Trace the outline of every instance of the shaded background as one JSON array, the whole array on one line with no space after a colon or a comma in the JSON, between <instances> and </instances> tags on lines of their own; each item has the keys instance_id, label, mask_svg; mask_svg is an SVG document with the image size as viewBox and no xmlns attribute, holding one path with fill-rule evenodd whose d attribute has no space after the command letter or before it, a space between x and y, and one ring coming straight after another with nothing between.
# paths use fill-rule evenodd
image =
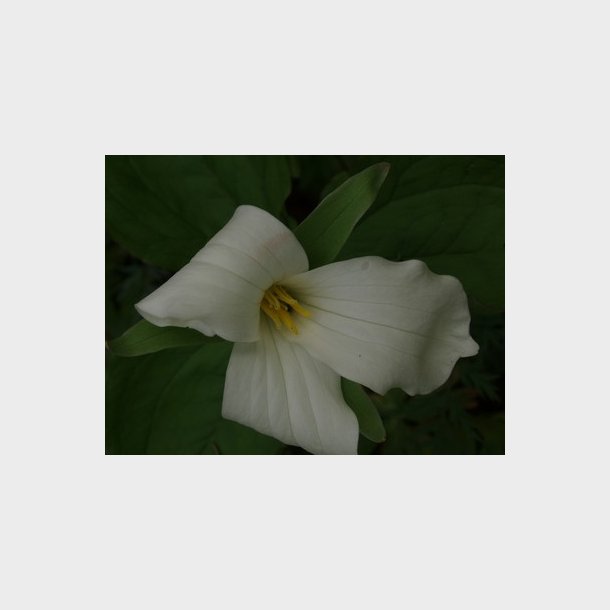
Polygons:
<instances>
[{"instance_id":1,"label":"shaded background","mask_svg":"<svg viewBox=\"0 0 610 610\"><path fill-rule=\"evenodd\" d=\"M237 205L248 203L267 208L293 229L325 195L350 176L375 162L388 161L392 167L379 195L342 250L339 259L376 254L392 260L423 259L434 272L454 275L462 281L469 297L472 316L471 334L481 347L478 356L460 360L446 384L430 395L410 397L395 389L383 397L370 393L386 426L386 440L377 444L360 436L359 453L402 454L504 454L504 156L446 156L148 157L106 157L106 340L115 339L140 319L133 305L165 281L193 255L229 219ZM222 390L231 344L221 342L208 345L175 349L133 358L119 358L107 350L106 450L107 454L306 453L220 417Z\"/></svg>"}]
</instances>

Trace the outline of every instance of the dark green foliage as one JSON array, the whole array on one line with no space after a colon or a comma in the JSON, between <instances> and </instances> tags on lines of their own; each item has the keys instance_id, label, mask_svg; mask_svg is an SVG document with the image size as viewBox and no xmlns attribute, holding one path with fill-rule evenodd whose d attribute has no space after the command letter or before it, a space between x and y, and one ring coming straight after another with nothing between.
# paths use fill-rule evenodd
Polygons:
<instances>
[{"instance_id":1,"label":"dark green foliage","mask_svg":"<svg viewBox=\"0 0 610 610\"><path fill-rule=\"evenodd\" d=\"M111 236L131 253L145 262L174 271L182 267L229 219L239 204L254 204L277 215L290 190L290 169L287 157L203 156L107 156L106 161L106 222Z\"/></svg>"},{"instance_id":2,"label":"dark green foliage","mask_svg":"<svg viewBox=\"0 0 610 610\"><path fill-rule=\"evenodd\" d=\"M345 180L326 196L308 217L293 231L308 255L310 267L315 268L334 261L342 247L349 238L357 222L373 203L389 169L388 164L381 163L372 166Z\"/></svg>"},{"instance_id":3,"label":"dark green foliage","mask_svg":"<svg viewBox=\"0 0 610 610\"><path fill-rule=\"evenodd\" d=\"M450 378L444 386L429 395L410 397L399 390L393 390L384 397L375 397L385 424L388 437L387 442L377 447L376 451L380 453L470 454L475 453L504 453L504 320L502 314L491 316L475 316L472 326L472 335L479 344L481 352L475 357L460 359Z\"/></svg>"},{"instance_id":4,"label":"dark green foliage","mask_svg":"<svg viewBox=\"0 0 610 610\"><path fill-rule=\"evenodd\" d=\"M113 354L124 357L134 357L152 353L166 349L202 344L219 341L219 337L208 337L199 332L189 328L167 327L159 327L141 319L139 322L126 331L123 335L111 341L108 346Z\"/></svg>"},{"instance_id":5,"label":"dark green foliage","mask_svg":"<svg viewBox=\"0 0 610 610\"><path fill-rule=\"evenodd\" d=\"M262 453L277 452L283 445L275 440L233 423L222 420L220 411L226 369L231 348L228 342L218 342L199 347L168 350L134 358L108 357L106 429L106 452L110 454L188 454L211 453Z\"/></svg>"},{"instance_id":6,"label":"dark green foliage","mask_svg":"<svg viewBox=\"0 0 610 610\"><path fill-rule=\"evenodd\" d=\"M452 275L461 280L470 298L471 304L484 311L502 311L504 303L504 215L503 162L495 159L472 157L429 157L414 160L408 157L391 160L391 171L372 210L354 231L339 258L344 259L373 254L396 261L414 259L424 260L435 273Z\"/></svg>"}]
</instances>

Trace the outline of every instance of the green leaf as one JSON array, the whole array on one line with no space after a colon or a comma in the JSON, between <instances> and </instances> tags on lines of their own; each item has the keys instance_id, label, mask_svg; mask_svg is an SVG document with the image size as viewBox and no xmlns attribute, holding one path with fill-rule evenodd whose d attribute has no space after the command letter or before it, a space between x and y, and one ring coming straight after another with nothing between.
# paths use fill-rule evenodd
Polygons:
<instances>
[{"instance_id":1,"label":"green leaf","mask_svg":"<svg viewBox=\"0 0 610 610\"><path fill-rule=\"evenodd\" d=\"M221 418L221 408L225 374L232 345L224 341L206 345L159 352L136 358L117 358L111 355L107 371L106 412L107 452L114 454L198 454L204 451L213 441L216 430Z\"/></svg>"},{"instance_id":2,"label":"green leaf","mask_svg":"<svg viewBox=\"0 0 610 610\"><path fill-rule=\"evenodd\" d=\"M232 345L224 341L196 347L185 347L135 358L119 358L112 355L108 356L106 403L106 451L110 454L272 454L281 452L285 447L281 442L221 417L221 408L226 370Z\"/></svg>"},{"instance_id":3,"label":"green leaf","mask_svg":"<svg viewBox=\"0 0 610 610\"><path fill-rule=\"evenodd\" d=\"M158 327L145 320L141 320L116 339L109 342L109 348L112 353L118 356L128 357L139 356L156 352L166 349L222 341L218 336L208 337L193 329L174 327Z\"/></svg>"},{"instance_id":4,"label":"green leaf","mask_svg":"<svg viewBox=\"0 0 610 610\"><path fill-rule=\"evenodd\" d=\"M244 204L255 205L277 215L290 191L291 181L289 160L285 157L260 156L106 156L106 218L108 230L114 239L140 259L165 269L178 270L229 220L237 206Z\"/></svg>"},{"instance_id":5,"label":"green leaf","mask_svg":"<svg viewBox=\"0 0 610 610\"><path fill-rule=\"evenodd\" d=\"M247 454L251 455L272 454L277 454L283 449L285 445L279 441L273 438L262 434L250 428L237 423L223 419L219 424L216 433L213 443L216 448L218 453L223 454L243 455Z\"/></svg>"},{"instance_id":6,"label":"green leaf","mask_svg":"<svg viewBox=\"0 0 610 610\"><path fill-rule=\"evenodd\" d=\"M347 180L324 198L314 210L295 230L295 234L307 253L311 269L333 261L350 235L358 221L373 202L389 170L388 163L381 163L368 168Z\"/></svg>"},{"instance_id":7,"label":"green leaf","mask_svg":"<svg viewBox=\"0 0 610 610\"><path fill-rule=\"evenodd\" d=\"M414 160L408 157L401 161L392 159L392 169L376 205L377 209L362 221L354 231L340 254L339 260L368 255L377 255L393 260L421 259L436 273L453 275L462 281L472 304L485 311L502 311L504 302L504 215L503 160L497 158L461 157L431 157Z\"/></svg>"},{"instance_id":8,"label":"green leaf","mask_svg":"<svg viewBox=\"0 0 610 610\"><path fill-rule=\"evenodd\" d=\"M326 184L322 190L321 194L321 198L323 199L332 192L342 185L345 181L349 179L350 175L347 171L342 171L337 174Z\"/></svg>"},{"instance_id":9,"label":"green leaf","mask_svg":"<svg viewBox=\"0 0 610 610\"><path fill-rule=\"evenodd\" d=\"M411 195L463 185L493 186L504 189L504 156L479 156L473 155L455 156L438 155L436 156L374 156L352 157L348 165L352 174L364 167L382 161L388 162L391 166L390 172L369 212L370 213L407 194Z\"/></svg>"},{"instance_id":10,"label":"green leaf","mask_svg":"<svg viewBox=\"0 0 610 610\"><path fill-rule=\"evenodd\" d=\"M341 383L344 399L356 415L358 421L361 434L371 441L378 443L385 441L386 437L385 429L382 420L376 407L364 390L361 385L349 380L342 378Z\"/></svg>"}]
</instances>

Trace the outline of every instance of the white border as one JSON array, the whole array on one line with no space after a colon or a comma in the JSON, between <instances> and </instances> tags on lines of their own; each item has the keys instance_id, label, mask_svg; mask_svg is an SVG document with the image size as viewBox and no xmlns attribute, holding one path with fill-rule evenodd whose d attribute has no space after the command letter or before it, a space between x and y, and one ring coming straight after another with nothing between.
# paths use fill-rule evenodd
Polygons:
<instances>
[{"instance_id":1,"label":"white border","mask_svg":"<svg viewBox=\"0 0 610 610\"><path fill-rule=\"evenodd\" d=\"M605 141L607 97L602 87L608 48L600 4L449 2L411 3L313 0L307 4L279 2L67 2L10 4L1 22L5 62L3 107L3 340L4 564L3 607L17 608L371 608L608 607L598 543L607 536L604 461L608 421L604 388L605 356L596 352L607 336L606 270L591 266L605 258L606 231L589 202L604 208L606 164L595 145ZM103 455L103 155L122 153L287 153L508 154L508 257L507 425L509 456L412 456L340 458L188 457L109 458Z\"/></svg>"}]
</instances>

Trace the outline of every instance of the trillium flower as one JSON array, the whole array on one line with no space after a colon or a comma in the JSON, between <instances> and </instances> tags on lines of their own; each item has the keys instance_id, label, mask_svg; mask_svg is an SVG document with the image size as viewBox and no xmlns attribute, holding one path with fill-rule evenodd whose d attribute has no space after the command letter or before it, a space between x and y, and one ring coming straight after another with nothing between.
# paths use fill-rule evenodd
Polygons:
<instances>
[{"instance_id":1,"label":"trillium flower","mask_svg":"<svg viewBox=\"0 0 610 610\"><path fill-rule=\"evenodd\" d=\"M356 416L344 401L339 380L343 376L381 394L396 386L411 395L429 393L446 381L458 358L477 354L478 347L469 334L470 318L466 296L457 278L433 274L422 261L392 262L372 255L334 263L310 271L306 253L293 233L268 212L253 206L239 206L231 220L185 266L157 290L136 305L138 312L154 325L187 327L234 342L226 376L222 409L223 416L291 445L298 445L312 453L335 454L356 454L359 430Z\"/></svg>"}]
</instances>

